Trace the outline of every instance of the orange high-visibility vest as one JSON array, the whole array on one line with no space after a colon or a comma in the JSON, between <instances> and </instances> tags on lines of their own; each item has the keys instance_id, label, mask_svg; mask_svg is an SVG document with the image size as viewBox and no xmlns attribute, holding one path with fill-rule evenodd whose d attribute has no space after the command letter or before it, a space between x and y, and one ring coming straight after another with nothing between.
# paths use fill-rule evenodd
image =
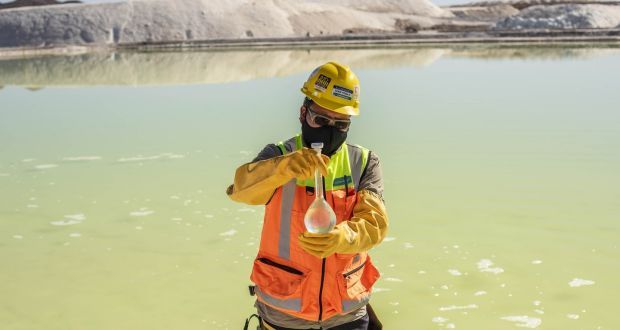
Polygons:
<instances>
[{"instance_id":1,"label":"orange high-visibility vest","mask_svg":"<svg viewBox=\"0 0 620 330\"><path fill-rule=\"evenodd\" d=\"M260 301L278 310L299 318L314 321L326 320L336 315L349 313L368 303L373 285L379 277L379 273L372 263L367 253L347 254L334 254L322 260L304 251L298 243L298 236L306 231L304 223L305 212L314 200L314 179L302 180L293 179L277 189L266 207L259 251L253 265L251 279L255 284L255 293ZM360 180L368 159L368 150L359 146L344 144L330 159L328 176L324 178L325 194L326 199L336 213L337 223L348 220L352 217ZM302 148L301 135L295 137L278 145L284 155L287 151L285 144L293 151Z\"/></svg>"}]
</instances>

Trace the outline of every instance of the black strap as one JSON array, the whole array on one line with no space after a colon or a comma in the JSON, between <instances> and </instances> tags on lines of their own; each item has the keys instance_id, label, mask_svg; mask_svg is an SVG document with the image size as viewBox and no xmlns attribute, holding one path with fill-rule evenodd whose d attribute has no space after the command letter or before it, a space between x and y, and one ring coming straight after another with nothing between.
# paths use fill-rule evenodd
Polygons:
<instances>
[{"instance_id":1,"label":"black strap","mask_svg":"<svg viewBox=\"0 0 620 330\"><path fill-rule=\"evenodd\" d=\"M369 325L368 329L371 330L380 330L384 329L382 324L379 320L375 312L372 307L368 303L367 305L367 312L369 316Z\"/></svg>"},{"instance_id":2,"label":"black strap","mask_svg":"<svg viewBox=\"0 0 620 330\"><path fill-rule=\"evenodd\" d=\"M243 330L248 330L249 324L252 318L255 317L256 317L259 323L259 327L261 324L261 320L260 316L256 314L252 314L249 318L246 319L245 324Z\"/></svg>"}]
</instances>

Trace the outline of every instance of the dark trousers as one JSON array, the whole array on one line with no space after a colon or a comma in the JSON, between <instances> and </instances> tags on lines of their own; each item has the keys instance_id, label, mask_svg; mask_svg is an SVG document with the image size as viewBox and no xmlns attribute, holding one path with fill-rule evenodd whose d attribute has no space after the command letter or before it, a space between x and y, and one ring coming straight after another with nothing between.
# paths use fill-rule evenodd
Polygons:
<instances>
[{"instance_id":1,"label":"dark trousers","mask_svg":"<svg viewBox=\"0 0 620 330\"><path fill-rule=\"evenodd\" d=\"M368 330L369 322L369 317L367 313L365 316L355 321L329 328L320 328L323 330ZM276 326L270 323L267 324L277 330L295 330L293 329L285 328Z\"/></svg>"}]
</instances>

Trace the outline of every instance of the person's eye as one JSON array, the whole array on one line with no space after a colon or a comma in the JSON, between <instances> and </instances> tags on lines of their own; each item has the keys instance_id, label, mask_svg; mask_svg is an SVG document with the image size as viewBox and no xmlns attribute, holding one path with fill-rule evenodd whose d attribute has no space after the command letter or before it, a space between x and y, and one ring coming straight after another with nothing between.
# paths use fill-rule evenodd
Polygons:
<instances>
[{"instance_id":1,"label":"person's eye","mask_svg":"<svg viewBox=\"0 0 620 330\"><path fill-rule=\"evenodd\" d=\"M349 127L350 123L350 122L341 121L337 121L335 124L335 127L341 130L345 130Z\"/></svg>"},{"instance_id":2,"label":"person's eye","mask_svg":"<svg viewBox=\"0 0 620 330\"><path fill-rule=\"evenodd\" d=\"M315 121L316 124L323 126L329 124L329 120L325 118L317 116L314 121Z\"/></svg>"}]
</instances>

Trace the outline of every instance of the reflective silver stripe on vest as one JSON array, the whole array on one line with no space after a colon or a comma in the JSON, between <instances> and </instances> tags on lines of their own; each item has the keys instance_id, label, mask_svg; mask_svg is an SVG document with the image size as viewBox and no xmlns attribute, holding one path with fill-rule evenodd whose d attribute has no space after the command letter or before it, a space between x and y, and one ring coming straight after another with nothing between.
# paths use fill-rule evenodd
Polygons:
<instances>
[{"instance_id":1,"label":"reflective silver stripe on vest","mask_svg":"<svg viewBox=\"0 0 620 330\"><path fill-rule=\"evenodd\" d=\"M355 146L349 145L347 144L349 160L350 165L351 169L351 173L355 189L355 191L359 191L359 186L363 169L362 168L362 158L363 154L361 149Z\"/></svg>"},{"instance_id":2,"label":"reflective silver stripe on vest","mask_svg":"<svg viewBox=\"0 0 620 330\"><path fill-rule=\"evenodd\" d=\"M278 256L286 260L290 260L290 241L291 221L293 204L295 196L296 184L296 180L292 179L282 187L280 218L280 228L279 233L280 233L278 245Z\"/></svg>"},{"instance_id":3,"label":"reflective silver stripe on vest","mask_svg":"<svg viewBox=\"0 0 620 330\"><path fill-rule=\"evenodd\" d=\"M256 294L262 298L265 302L269 304L280 308L298 312L302 311L301 310L301 298L294 298L284 299L276 298L265 293L261 291L258 286L255 289Z\"/></svg>"},{"instance_id":4,"label":"reflective silver stripe on vest","mask_svg":"<svg viewBox=\"0 0 620 330\"><path fill-rule=\"evenodd\" d=\"M361 300L343 300L342 303L342 308L344 313L348 313L360 308L368 303L370 299L370 294L367 295L361 298Z\"/></svg>"}]
</instances>

